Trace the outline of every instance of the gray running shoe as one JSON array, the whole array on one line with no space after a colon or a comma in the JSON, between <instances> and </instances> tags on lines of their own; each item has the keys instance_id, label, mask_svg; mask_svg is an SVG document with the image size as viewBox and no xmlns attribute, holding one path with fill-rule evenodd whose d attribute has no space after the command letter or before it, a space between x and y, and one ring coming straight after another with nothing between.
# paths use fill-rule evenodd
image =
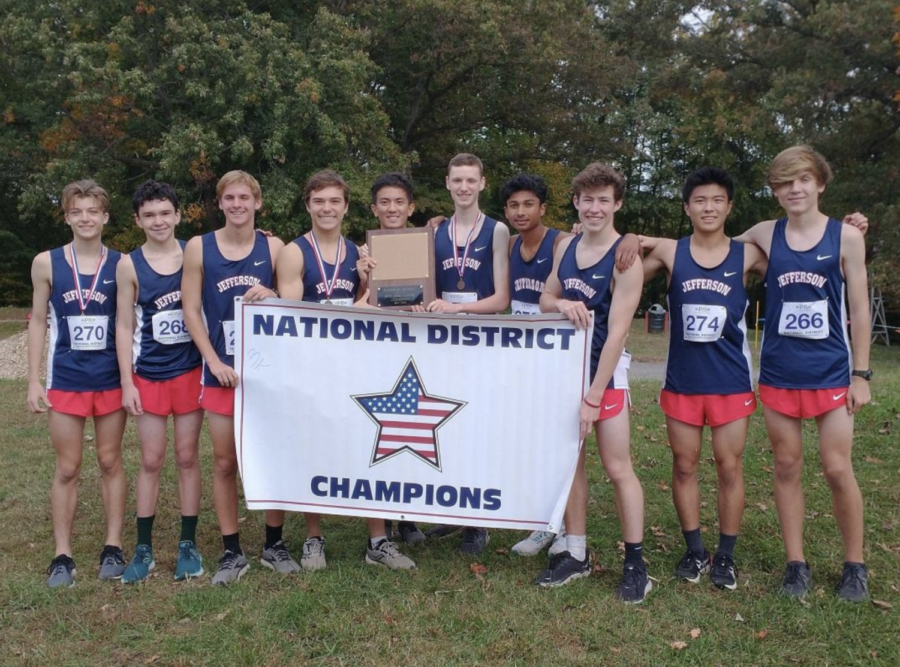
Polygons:
<instances>
[{"instance_id":1,"label":"gray running shoe","mask_svg":"<svg viewBox=\"0 0 900 667\"><path fill-rule=\"evenodd\" d=\"M75 561L69 556L64 554L55 557L51 563L47 570L48 577L47 581L47 585L51 588L65 587L70 588L75 585L75 581L74 577L76 573Z\"/></svg>"},{"instance_id":2,"label":"gray running shoe","mask_svg":"<svg viewBox=\"0 0 900 667\"><path fill-rule=\"evenodd\" d=\"M781 588L781 593L787 596L801 598L811 591L813 584L811 570L807 562L799 561L791 561L787 563L786 571Z\"/></svg>"},{"instance_id":3,"label":"gray running shoe","mask_svg":"<svg viewBox=\"0 0 900 667\"><path fill-rule=\"evenodd\" d=\"M303 550L300 563L303 570L322 570L326 568L326 561L324 549L325 541L324 537L311 537L306 540L303 545Z\"/></svg>"},{"instance_id":4,"label":"gray running shoe","mask_svg":"<svg viewBox=\"0 0 900 667\"><path fill-rule=\"evenodd\" d=\"M109 580L120 579L125 571L126 565L123 552L121 548L109 545L105 545L101 553L100 562L99 579L104 581Z\"/></svg>"},{"instance_id":5,"label":"gray running shoe","mask_svg":"<svg viewBox=\"0 0 900 667\"><path fill-rule=\"evenodd\" d=\"M845 563L843 567L842 577L837 590L838 597L842 600L856 603L866 601L870 599L868 584L868 572L865 564L849 563Z\"/></svg>"},{"instance_id":6,"label":"gray running shoe","mask_svg":"<svg viewBox=\"0 0 900 667\"><path fill-rule=\"evenodd\" d=\"M211 583L215 586L226 586L234 582L238 581L249 568L249 564L243 553L226 550L219 562L219 566L217 571L213 577Z\"/></svg>"},{"instance_id":7,"label":"gray running shoe","mask_svg":"<svg viewBox=\"0 0 900 667\"><path fill-rule=\"evenodd\" d=\"M548 531L539 530L532 533L514 545L511 550L514 554L521 556L535 556L552 543L556 534Z\"/></svg>"},{"instance_id":8,"label":"gray running shoe","mask_svg":"<svg viewBox=\"0 0 900 667\"><path fill-rule=\"evenodd\" d=\"M463 537L462 542L458 548L458 552L463 554L477 556L481 555L490 538L486 528L467 527L463 529Z\"/></svg>"},{"instance_id":9,"label":"gray running shoe","mask_svg":"<svg viewBox=\"0 0 900 667\"><path fill-rule=\"evenodd\" d=\"M386 539L382 539L375 547L367 546L365 560L366 564L379 565L384 566L391 570L401 570L416 569L416 564L410 558L402 554L394 543Z\"/></svg>"},{"instance_id":10,"label":"gray running shoe","mask_svg":"<svg viewBox=\"0 0 900 667\"><path fill-rule=\"evenodd\" d=\"M272 546L264 549L260 562L266 567L282 574L289 574L301 571L301 568L291 556L287 549L283 540L280 540Z\"/></svg>"}]
</instances>

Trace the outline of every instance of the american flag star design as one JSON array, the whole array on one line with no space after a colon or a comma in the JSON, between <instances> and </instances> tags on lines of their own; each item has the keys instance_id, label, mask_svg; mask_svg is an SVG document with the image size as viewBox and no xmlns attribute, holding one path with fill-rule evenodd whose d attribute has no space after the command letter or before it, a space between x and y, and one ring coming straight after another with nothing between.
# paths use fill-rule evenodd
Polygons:
<instances>
[{"instance_id":1,"label":"american flag star design","mask_svg":"<svg viewBox=\"0 0 900 667\"><path fill-rule=\"evenodd\" d=\"M377 425L378 429L370 463L372 466L405 451L409 452L437 470L441 469L437 430L457 412L465 406L466 402L431 395L427 393L414 361L411 357L390 393L355 395L351 397Z\"/></svg>"}]
</instances>

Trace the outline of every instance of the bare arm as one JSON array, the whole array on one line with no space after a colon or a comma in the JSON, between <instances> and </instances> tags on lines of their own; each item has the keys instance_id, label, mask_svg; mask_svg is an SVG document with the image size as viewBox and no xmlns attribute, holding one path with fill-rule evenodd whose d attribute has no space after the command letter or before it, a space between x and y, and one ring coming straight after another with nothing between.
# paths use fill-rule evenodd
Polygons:
<instances>
[{"instance_id":1,"label":"bare arm","mask_svg":"<svg viewBox=\"0 0 900 667\"><path fill-rule=\"evenodd\" d=\"M123 395L122 400L123 406L128 414L139 415L143 413L139 392L134 385L132 371L132 343L135 327L134 305L138 295L138 285L133 263L129 256L123 255L117 266L116 272L117 294L116 339L116 350Z\"/></svg>"},{"instance_id":2,"label":"bare arm","mask_svg":"<svg viewBox=\"0 0 900 667\"><path fill-rule=\"evenodd\" d=\"M285 299L302 300L304 291L303 282L304 261L302 252L296 243L290 243L280 252L276 266L276 277L280 296Z\"/></svg>"},{"instance_id":3,"label":"bare arm","mask_svg":"<svg viewBox=\"0 0 900 667\"><path fill-rule=\"evenodd\" d=\"M742 234L733 238L735 240L742 243L754 244L760 248L764 254L768 257L771 249L772 234L776 220L769 220L758 223Z\"/></svg>"},{"instance_id":4,"label":"bare arm","mask_svg":"<svg viewBox=\"0 0 900 667\"><path fill-rule=\"evenodd\" d=\"M652 249L648 256L643 259L643 282L647 283L661 272L665 273L667 280L670 278L677 242L671 239L661 238L653 238L651 244L648 244Z\"/></svg>"},{"instance_id":5,"label":"bare arm","mask_svg":"<svg viewBox=\"0 0 900 667\"><path fill-rule=\"evenodd\" d=\"M643 271L639 265L634 264L625 271L614 273L614 287L608 323L608 335L601 352L596 373L581 408L581 430L582 438L588 434L597 417L597 410L586 403L597 405L601 403L603 394L610 381L625 345L635 311L639 303L643 285Z\"/></svg>"},{"instance_id":6,"label":"bare arm","mask_svg":"<svg viewBox=\"0 0 900 667\"><path fill-rule=\"evenodd\" d=\"M46 392L40 381L40 366L43 355L47 329L47 321L51 288L52 272L49 252L42 252L34 259L31 272L33 291L31 318L28 325L27 341L28 377L27 404L30 411L36 413L42 413L52 406L47 399Z\"/></svg>"},{"instance_id":7,"label":"bare arm","mask_svg":"<svg viewBox=\"0 0 900 667\"><path fill-rule=\"evenodd\" d=\"M746 282L747 275L751 273L764 278L768 264L768 259L765 253L755 244L749 243L744 245L744 277Z\"/></svg>"},{"instance_id":8,"label":"bare arm","mask_svg":"<svg viewBox=\"0 0 900 667\"><path fill-rule=\"evenodd\" d=\"M851 320L852 348L853 369L863 370L870 369L871 326L865 257L865 246L862 234L857 228L846 225L842 228L841 245L841 262L845 277L850 305L849 315ZM854 414L871 399L868 381L859 377L852 377L850 389L847 394L847 409L850 414Z\"/></svg>"}]
</instances>

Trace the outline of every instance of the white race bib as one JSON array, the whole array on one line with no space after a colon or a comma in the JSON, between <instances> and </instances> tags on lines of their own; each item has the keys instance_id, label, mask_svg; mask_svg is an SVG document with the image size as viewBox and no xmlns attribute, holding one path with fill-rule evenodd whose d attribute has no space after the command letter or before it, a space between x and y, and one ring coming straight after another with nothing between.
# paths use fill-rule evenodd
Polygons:
<instances>
[{"instance_id":1,"label":"white race bib","mask_svg":"<svg viewBox=\"0 0 900 667\"><path fill-rule=\"evenodd\" d=\"M183 312L181 309L156 312L152 318L152 323L153 339L161 344L170 345L191 342L191 337L185 325Z\"/></svg>"},{"instance_id":2,"label":"white race bib","mask_svg":"<svg viewBox=\"0 0 900 667\"><path fill-rule=\"evenodd\" d=\"M511 300L511 313L515 315L536 315L541 313L539 304L529 303L517 300Z\"/></svg>"},{"instance_id":3,"label":"white race bib","mask_svg":"<svg viewBox=\"0 0 900 667\"><path fill-rule=\"evenodd\" d=\"M826 339L830 336L828 316L827 300L811 302L783 302L778 331L778 335L816 340Z\"/></svg>"},{"instance_id":4,"label":"white race bib","mask_svg":"<svg viewBox=\"0 0 900 667\"><path fill-rule=\"evenodd\" d=\"M67 316L70 340L70 349L78 351L101 351L106 349L109 317L105 315L97 316L82 316Z\"/></svg>"},{"instance_id":5,"label":"white race bib","mask_svg":"<svg viewBox=\"0 0 900 667\"><path fill-rule=\"evenodd\" d=\"M235 324L233 320L229 321L221 321L225 339L226 355L234 356L235 352Z\"/></svg>"},{"instance_id":6,"label":"white race bib","mask_svg":"<svg viewBox=\"0 0 900 667\"><path fill-rule=\"evenodd\" d=\"M683 330L683 337L684 341L704 343L716 341L720 338L725 326L727 315L726 306L691 304L683 304L682 308Z\"/></svg>"},{"instance_id":7,"label":"white race bib","mask_svg":"<svg viewBox=\"0 0 900 667\"><path fill-rule=\"evenodd\" d=\"M329 300L327 299L321 299L319 303L328 304L343 306L353 306L354 302L353 298L333 298Z\"/></svg>"},{"instance_id":8,"label":"white race bib","mask_svg":"<svg viewBox=\"0 0 900 667\"><path fill-rule=\"evenodd\" d=\"M473 303L478 300L476 292L442 292L441 298L448 303L460 304L467 303Z\"/></svg>"}]
</instances>

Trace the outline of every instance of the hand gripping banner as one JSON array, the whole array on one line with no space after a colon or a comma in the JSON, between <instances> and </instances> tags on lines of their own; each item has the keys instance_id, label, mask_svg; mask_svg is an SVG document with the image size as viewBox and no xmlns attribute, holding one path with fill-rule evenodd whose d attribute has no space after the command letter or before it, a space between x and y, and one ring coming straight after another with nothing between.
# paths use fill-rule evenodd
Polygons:
<instances>
[{"instance_id":1,"label":"hand gripping banner","mask_svg":"<svg viewBox=\"0 0 900 667\"><path fill-rule=\"evenodd\" d=\"M258 303L236 303L236 369L240 377L235 404L235 436L247 507L490 527L559 530L580 447L578 411L587 378L591 331L578 331L560 315L458 316L408 313L269 299Z\"/></svg>"}]
</instances>

